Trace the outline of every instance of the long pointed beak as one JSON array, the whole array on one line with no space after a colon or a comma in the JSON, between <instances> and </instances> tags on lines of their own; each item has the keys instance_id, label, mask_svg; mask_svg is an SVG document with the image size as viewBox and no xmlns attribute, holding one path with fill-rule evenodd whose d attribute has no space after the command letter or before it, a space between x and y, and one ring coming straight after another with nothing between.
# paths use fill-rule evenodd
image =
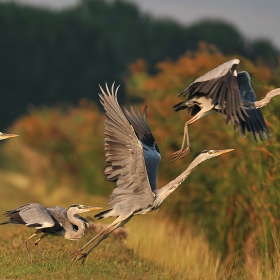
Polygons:
<instances>
[{"instance_id":1,"label":"long pointed beak","mask_svg":"<svg viewBox=\"0 0 280 280\"><path fill-rule=\"evenodd\" d=\"M103 208L101 207L97 207L89 206L85 206L84 209L86 211L90 211L99 210Z\"/></svg>"},{"instance_id":2,"label":"long pointed beak","mask_svg":"<svg viewBox=\"0 0 280 280\"><path fill-rule=\"evenodd\" d=\"M10 138L16 137L19 135L13 134L1 133L0 136L0 140L2 140Z\"/></svg>"},{"instance_id":3,"label":"long pointed beak","mask_svg":"<svg viewBox=\"0 0 280 280\"><path fill-rule=\"evenodd\" d=\"M215 151L217 156L219 155L223 155L222 154L230 152L234 150L235 149L225 149L221 150L217 150Z\"/></svg>"}]
</instances>

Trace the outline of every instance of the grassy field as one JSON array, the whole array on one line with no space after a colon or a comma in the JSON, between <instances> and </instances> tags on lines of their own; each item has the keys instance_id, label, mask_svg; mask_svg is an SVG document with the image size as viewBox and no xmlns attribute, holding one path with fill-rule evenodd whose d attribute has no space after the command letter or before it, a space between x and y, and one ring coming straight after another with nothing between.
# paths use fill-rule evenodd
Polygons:
<instances>
[{"instance_id":1,"label":"grassy field","mask_svg":"<svg viewBox=\"0 0 280 280\"><path fill-rule=\"evenodd\" d=\"M135 217L127 226L128 232L128 240L120 240L112 235L106 240L92 253L83 266L77 265L71 266L70 254L80 247L95 233L87 230L85 237L77 242L73 242L55 237L47 237L42 241L40 246L45 256L42 260L31 240L28 247L35 262L31 264L23 244L24 240L33 233L32 229L16 225L4 225L0 227L0 279L44 279L49 278L74 279L188 279L188 275L197 276L202 275L209 264L215 269L211 272L214 277L218 266L214 262L213 257L201 237L191 236L189 231L184 230L184 224L180 224L176 229L167 219L159 212L144 216ZM57 204L67 207L70 203L79 202L86 204L106 207L107 202L104 198L89 196L82 194L76 194L72 191L62 187L51 193L42 195L44 188L28 188L29 180L22 175L2 171L0 176L2 182L0 190L1 203L0 208L1 213L25 203L38 201L47 206ZM203 245L197 250L197 256L200 260L199 264L195 266L192 246L199 243ZM5 220L5 216L0 216L0 223ZM86 215L89 220L94 214Z\"/></svg>"},{"instance_id":2,"label":"grassy field","mask_svg":"<svg viewBox=\"0 0 280 280\"><path fill-rule=\"evenodd\" d=\"M31 264L23 244L24 240L33 233L33 230L22 226L12 225L4 225L0 227L0 279L138 279L211 279L215 280L234 279L279 279L280 271L279 256L275 255L275 263L271 263L265 255L245 264L238 261L238 254L234 260L228 263L221 263L219 255L210 249L203 232L195 230L182 219L177 223L173 223L164 216L164 206L160 211L141 216L134 217L127 225L128 235L127 240L120 240L116 237L110 236L92 253L83 266L79 265L71 266L70 254L84 244L95 232L87 231L85 237L77 242L70 241L55 237L47 237L41 243L44 259L40 257L32 242L29 243L29 248L34 260ZM82 193L76 193L63 186L48 194L42 196L43 188L40 193L38 186L34 189L27 187L32 183L22 175L11 173L7 173L3 171L0 176L2 182L0 190L1 203L0 208L1 213L7 210L25 203L38 201L47 206L58 204L66 207L70 204L76 202L92 205L106 207L106 199L100 197L88 196ZM90 219L95 213L89 213L85 216ZM0 222L5 220L5 216L0 216Z\"/></svg>"}]
</instances>

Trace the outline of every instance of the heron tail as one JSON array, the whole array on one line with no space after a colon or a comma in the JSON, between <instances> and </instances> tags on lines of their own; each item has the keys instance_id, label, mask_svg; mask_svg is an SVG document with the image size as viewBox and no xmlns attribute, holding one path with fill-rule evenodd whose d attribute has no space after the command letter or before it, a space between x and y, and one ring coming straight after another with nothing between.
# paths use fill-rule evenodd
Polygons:
<instances>
[{"instance_id":1,"label":"heron tail","mask_svg":"<svg viewBox=\"0 0 280 280\"><path fill-rule=\"evenodd\" d=\"M99 213L94 216L96 218L99 220L104 218L111 217L110 213L112 209L113 208L106 210Z\"/></svg>"},{"instance_id":2,"label":"heron tail","mask_svg":"<svg viewBox=\"0 0 280 280\"><path fill-rule=\"evenodd\" d=\"M175 112L186 109L187 108L189 107L186 105L186 100L185 100L181 102L173 106L173 107L175 110Z\"/></svg>"}]
</instances>

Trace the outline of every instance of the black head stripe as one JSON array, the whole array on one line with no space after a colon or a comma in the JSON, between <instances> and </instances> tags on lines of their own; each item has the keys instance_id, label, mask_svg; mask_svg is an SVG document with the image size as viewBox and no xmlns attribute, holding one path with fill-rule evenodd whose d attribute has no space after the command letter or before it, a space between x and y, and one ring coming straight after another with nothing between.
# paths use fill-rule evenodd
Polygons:
<instances>
[{"instance_id":1,"label":"black head stripe","mask_svg":"<svg viewBox=\"0 0 280 280\"><path fill-rule=\"evenodd\" d=\"M82 204L73 204L68 208L73 207L78 207Z\"/></svg>"}]
</instances>

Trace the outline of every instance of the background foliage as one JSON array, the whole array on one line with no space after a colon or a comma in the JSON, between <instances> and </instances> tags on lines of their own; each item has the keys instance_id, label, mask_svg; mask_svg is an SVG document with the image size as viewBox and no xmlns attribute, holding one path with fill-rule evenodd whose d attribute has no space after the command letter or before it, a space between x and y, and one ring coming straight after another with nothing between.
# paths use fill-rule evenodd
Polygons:
<instances>
[{"instance_id":1,"label":"background foliage","mask_svg":"<svg viewBox=\"0 0 280 280\"><path fill-rule=\"evenodd\" d=\"M22 6L11 3L0 3L0 74L1 78L0 85L1 98L0 109L2 116L0 120L0 126L3 130L17 117L25 112L28 105L49 105L64 103L76 104L81 98L88 98L98 103L94 91L100 83L117 81L119 83L128 74L126 65L142 57L147 63L148 71L153 73L158 70L153 67L157 63L168 58L173 60L184 54L186 50L198 50L198 42L203 41L213 44L226 55L240 54L255 61L260 57L273 69L279 64L277 59L279 52L270 42L262 40L249 41L233 25L217 20L205 20L188 27L184 27L171 20L157 20L141 12L135 5L123 1L83 0L77 7L57 12ZM120 99L123 100L124 89L120 90Z\"/></svg>"},{"instance_id":2,"label":"background foliage","mask_svg":"<svg viewBox=\"0 0 280 280\"><path fill-rule=\"evenodd\" d=\"M26 195L30 193L48 202L69 201L69 194L83 194L100 195L107 199L114 186L104 181L103 170L105 166L103 125L104 114L97 102L98 96L97 84L121 83L119 100L122 105L148 104L148 122L160 148L162 157L158 179L159 188L180 174L199 152L205 149L235 148L234 152L206 162L196 168L187 181L166 200L161 210L167 217L161 229L162 244L169 243L177 236L178 244L183 244L186 224L191 229L186 240L203 240L205 256L214 279L228 279L233 264L245 265L262 275L276 267L270 275L279 275L279 207L280 195L278 170L279 166L280 114L278 109L280 102L277 97L262 111L272 135L269 141L255 142L249 133L245 139L230 126L226 125L220 114L214 114L190 126L191 153L184 159L170 163L171 154L180 148L184 122L190 118L186 111L174 112L173 106L182 100L176 96L193 80L219 64L233 57L241 60L238 70L247 70L251 75L253 85L259 100L271 89L280 86L279 54L269 42L258 40L249 42L230 24L217 21L203 21L188 27L183 27L172 21L155 20L139 12L134 5L121 1L83 0L78 7L60 12L45 11L0 2L0 31L1 91L5 96L0 103L0 109L4 117L0 121L2 129L26 110L28 104L40 105L29 107L27 113L16 120L10 128L13 133L17 133L21 137L1 143L1 168L13 173L2 172L1 177L6 182L20 181L23 195L19 198L15 190L0 188L4 209L19 199L27 200ZM152 237L147 237L148 225L141 234L141 240L151 241ZM222 268L226 276L218 278L218 267ZM211 249L215 254L215 259L211 260ZM197 257L201 251L201 247L197 246ZM235 275L237 280L243 272ZM164 235L170 235L167 242ZM23 182L28 177L28 185ZM181 268L185 265L177 262Z\"/></svg>"},{"instance_id":3,"label":"background foliage","mask_svg":"<svg viewBox=\"0 0 280 280\"><path fill-rule=\"evenodd\" d=\"M125 80L128 103L136 99L143 100L143 104L148 104L148 121L162 154L162 161L159 172L158 188L180 174L201 150L210 149L235 148L234 152L219 158L205 162L195 170L189 179L165 202L164 211L176 220L184 217L190 223L207 232L208 240L215 250L219 250L224 260L236 256L237 251L242 259L249 259L265 252L273 253L277 248L274 240L278 240L279 225L279 176L277 172L279 165L279 132L277 128L280 124L277 106L280 100L276 98L262 111L273 136L269 141L255 143L251 134L244 139L239 132L235 132L232 127L226 125L221 115L217 113L198 122L190 127L191 152L188 158L170 163L171 154L180 148L183 132L183 124L189 117L185 111L174 113L172 106L181 100L175 95L180 92L195 78L231 57L226 57L203 43L200 51L182 56L174 62L166 61L157 64L158 74L149 75L145 61L139 60L129 66L130 75ZM58 182L72 187L76 190L85 190L91 193L108 195L115 184L104 183L103 170L105 164L103 148L103 112L88 101L82 100L78 107L61 108L57 107L52 109L45 108L33 110L14 124L11 130L21 135L16 144L8 140L2 153L8 157L13 166L28 173L36 186L36 180L51 190ZM280 79L267 67L260 62L254 64L243 57L239 56L242 62L239 69L245 69L252 74L252 82L259 97L263 96L272 88L280 86Z\"/></svg>"}]
</instances>

